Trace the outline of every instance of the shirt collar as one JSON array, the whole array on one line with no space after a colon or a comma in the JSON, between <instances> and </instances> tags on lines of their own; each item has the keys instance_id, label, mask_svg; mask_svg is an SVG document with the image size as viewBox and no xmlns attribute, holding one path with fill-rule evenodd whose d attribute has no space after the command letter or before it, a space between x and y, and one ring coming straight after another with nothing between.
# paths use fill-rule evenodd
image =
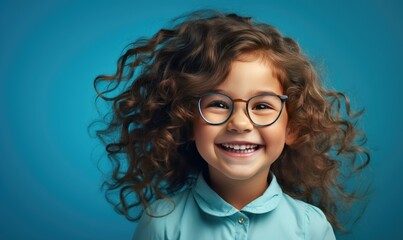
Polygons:
<instances>
[{"instance_id":1,"label":"shirt collar","mask_svg":"<svg viewBox=\"0 0 403 240\"><path fill-rule=\"evenodd\" d=\"M200 208L205 212L211 215L221 217L225 216L229 216L234 214L239 211L224 200L213 190L210 187L206 182L202 174L199 174L196 182L194 187L192 188L192 192L195 199ZM278 183L274 174L271 174L271 181L269 186L262 195L244 207L241 211L256 214L262 214L271 211L277 207L280 201L282 196L282 192L281 188Z\"/></svg>"}]
</instances>

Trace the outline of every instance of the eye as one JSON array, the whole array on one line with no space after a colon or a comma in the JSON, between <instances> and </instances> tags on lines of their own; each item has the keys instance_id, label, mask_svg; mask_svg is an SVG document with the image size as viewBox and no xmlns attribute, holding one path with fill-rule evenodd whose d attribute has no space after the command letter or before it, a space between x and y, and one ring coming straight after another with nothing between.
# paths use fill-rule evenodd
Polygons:
<instances>
[{"instance_id":1,"label":"eye","mask_svg":"<svg viewBox=\"0 0 403 240\"><path fill-rule=\"evenodd\" d=\"M213 107L211 108L216 108L229 109L230 108L228 104L226 102L222 101L214 101L210 102L207 106L208 108Z\"/></svg>"},{"instance_id":2,"label":"eye","mask_svg":"<svg viewBox=\"0 0 403 240\"><path fill-rule=\"evenodd\" d=\"M274 109L272 105L268 103L257 103L259 104L255 104L252 109L253 110L272 110Z\"/></svg>"}]
</instances>

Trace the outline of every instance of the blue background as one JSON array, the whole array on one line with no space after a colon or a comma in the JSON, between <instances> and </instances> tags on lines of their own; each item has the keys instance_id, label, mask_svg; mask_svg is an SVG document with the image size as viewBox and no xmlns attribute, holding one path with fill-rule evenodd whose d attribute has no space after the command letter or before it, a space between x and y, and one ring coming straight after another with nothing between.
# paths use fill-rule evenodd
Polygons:
<instances>
[{"instance_id":1,"label":"blue background","mask_svg":"<svg viewBox=\"0 0 403 240\"><path fill-rule=\"evenodd\" d=\"M345 239L398 239L403 222L402 218L403 174L403 144L401 139L403 118L401 92L402 86L403 24L403 5L397 1L322 1L316 0L296 1L199 1L195 0L147 1L35 1L0 1L0 219L0 239L130 239L135 225L113 211L112 207L106 202L100 189L102 175L96 168L102 149L98 142L87 133L88 124L97 117L94 101L93 79L100 74L114 72L117 59L126 45L140 36L150 36L173 18L185 12L202 8L214 8L253 16L278 27L283 33L296 39L313 60L325 66L325 74L334 88L345 92L350 96L355 107L367 109L360 125L366 130L369 139L368 144L372 154L372 169L374 177L374 192L367 210L360 222L356 225L354 233Z\"/></svg>"}]
</instances>

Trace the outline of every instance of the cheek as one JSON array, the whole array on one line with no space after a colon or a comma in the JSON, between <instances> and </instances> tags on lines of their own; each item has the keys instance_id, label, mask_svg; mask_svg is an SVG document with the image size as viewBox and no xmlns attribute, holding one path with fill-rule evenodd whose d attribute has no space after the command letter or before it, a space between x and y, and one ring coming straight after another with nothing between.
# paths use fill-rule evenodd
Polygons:
<instances>
[{"instance_id":1,"label":"cheek","mask_svg":"<svg viewBox=\"0 0 403 240\"><path fill-rule=\"evenodd\" d=\"M223 128L219 126L214 126L206 124L203 120L199 118L194 121L193 126L194 139L196 146L197 149L199 153L205 161L210 162L214 159L216 158L215 145L215 143Z\"/></svg>"},{"instance_id":2,"label":"cheek","mask_svg":"<svg viewBox=\"0 0 403 240\"><path fill-rule=\"evenodd\" d=\"M262 133L264 141L265 141L268 146L279 146L284 145L286 137L286 131L282 129L269 129Z\"/></svg>"},{"instance_id":3,"label":"cheek","mask_svg":"<svg viewBox=\"0 0 403 240\"><path fill-rule=\"evenodd\" d=\"M278 159L278 158L281 154L284 148L285 144L285 135L284 131L271 131L264 135L264 140L266 144L265 154L267 158L268 161L272 163L273 162Z\"/></svg>"},{"instance_id":4,"label":"cheek","mask_svg":"<svg viewBox=\"0 0 403 240\"><path fill-rule=\"evenodd\" d=\"M198 150L201 155L203 156L203 152L209 147L209 143L212 143L214 140L212 132L211 127L203 122L199 117L193 124L193 136Z\"/></svg>"},{"instance_id":5,"label":"cheek","mask_svg":"<svg viewBox=\"0 0 403 240\"><path fill-rule=\"evenodd\" d=\"M208 161L206 162L209 163L209 159L214 155L214 149L212 144L209 144L210 140L204 137L203 138L203 134L201 134L197 136L195 134L195 142L196 148L198 152L204 161Z\"/></svg>"},{"instance_id":6,"label":"cheek","mask_svg":"<svg viewBox=\"0 0 403 240\"><path fill-rule=\"evenodd\" d=\"M287 124L286 117L285 119L281 119L273 125L266 128L262 130L261 134L265 142L268 147L267 151L274 157L280 154L282 151L286 142L287 130Z\"/></svg>"},{"instance_id":7,"label":"cheek","mask_svg":"<svg viewBox=\"0 0 403 240\"><path fill-rule=\"evenodd\" d=\"M193 135L195 142L198 142L203 139L203 134L202 134L204 127L200 119L201 118L197 118L193 123Z\"/></svg>"}]
</instances>

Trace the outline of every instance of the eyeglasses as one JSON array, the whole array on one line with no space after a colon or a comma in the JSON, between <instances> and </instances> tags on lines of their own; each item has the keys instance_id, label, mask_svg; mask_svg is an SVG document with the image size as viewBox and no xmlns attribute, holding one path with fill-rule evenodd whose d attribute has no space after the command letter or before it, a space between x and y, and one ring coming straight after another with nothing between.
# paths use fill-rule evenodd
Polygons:
<instances>
[{"instance_id":1,"label":"eyeglasses","mask_svg":"<svg viewBox=\"0 0 403 240\"><path fill-rule=\"evenodd\" d=\"M259 126L268 126L274 124L280 116L284 107L284 103L288 97L285 95L270 94L270 93L258 95L253 97L248 100L238 99L233 99L224 94L218 93L207 93L198 98L198 109L200 114L204 121L211 125L219 125L223 124L229 120L234 111L234 102L246 102L246 111L249 118L254 125Z\"/></svg>"}]
</instances>

